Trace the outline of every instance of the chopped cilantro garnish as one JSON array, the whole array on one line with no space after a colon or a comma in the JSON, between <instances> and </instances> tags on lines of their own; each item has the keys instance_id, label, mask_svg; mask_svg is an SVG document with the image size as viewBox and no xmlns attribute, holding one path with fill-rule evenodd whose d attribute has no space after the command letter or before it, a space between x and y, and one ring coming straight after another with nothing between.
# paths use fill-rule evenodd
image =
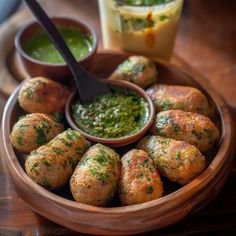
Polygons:
<instances>
[{"instance_id":1,"label":"chopped cilantro garnish","mask_svg":"<svg viewBox=\"0 0 236 236\"><path fill-rule=\"evenodd\" d=\"M137 63L137 65L136 63L132 69L133 75L135 75L135 76L144 71L145 67L144 64L140 63Z\"/></svg>"},{"instance_id":2,"label":"chopped cilantro garnish","mask_svg":"<svg viewBox=\"0 0 236 236\"><path fill-rule=\"evenodd\" d=\"M175 132L179 132L181 130L179 125L177 124L173 124L173 131Z\"/></svg>"},{"instance_id":3,"label":"chopped cilantro garnish","mask_svg":"<svg viewBox=\"0 0 236 236\"><path fill-rule=\"evenodd\" d=\"M47 83L43 81L39 80L36 81L36 82L41 85L46 86Z\"/></svg>"},{"instance_id":4,"label":"chopped cilantro garnish","mask_svg":"<svg viewBox=\"0 0 236 236\"><path fill-rule=\"evenodd\" d=\"M151 186L148 186L146 190L147 195L148 194L152 194L154 190L155 189Z\"/></svg>"},{"instance_id":5,"label":"chopped cilantro garnish","mask_svg":"<svg viewBox=\"0 0 236 236\"><path fill-rule=\"evenodd\" d=\"M24 144L23 143L23 135L24 135L26 130L28 126L29 125L21 125L19 126L20 134L17 138L17 143L20 145Z\"/></svg>"},{"instance_id":6,"label":"chopped cilantro garnish","mask_svg":"<svg viewBox=\"0 0 236 236\"><path fill-rule=\"evenodd\" d=\"M68 147L72 147L73 143L71 143L66 140L62 138L62 139L59 140L64 144L64 145Z\"/></svg>"},{"instance_id":7,"label":"chopped cilantro garnish","mask_svg":"<svg viewBox=\"0 0 236 236\"><path fill-rule=\"evenodd\" d=\"M109 176L110 175L106 172L102 173L99 173L98 177L98 181L99 180L103 182L105 182L105 181Z\"/></svg>"},{"instance_id":8,"label":"chopped cilantro garnish","mask_svg":"<svg viewBox=\"0 0 236 236\"><path fill-rule=\"evenodd\" d=\"M46 160L44 160L42 161L45 166L50 167L52 165Z\"/></svg>"},{"instance_id":9,"label":"chopped cilantro garnish","mask_svg":"<svg viewBox=\"0 0 236 236\"><path fill-rule=\"evenodd\" d=\"M34 94L36 91L37 90L33 87L29 87L26 91L26 94L28 98L32 98Z\"/></svg>"},{"instance_id":10,"label":"chopped cilantro garnish","mask_svg":"<svg viewBox=\"0 0 236 236\"><path fill-rule=\"evenodd\" d=\"M20 145L22 145L22 141L23 137L22 136L18 136L17 139L17 143Z\"/></svg>"},{"instance_id":11,"label":"chopped cilantro garnish","mask_svg":"<svg viewBox=\"0 0 236 236\"><path fill-rule=\"evenodd\" d=\"M60 154L64 152L65 151L60 148L54 147L52 147L52 151L58 154Z\"/></svg>"},{"instance_id":12,"label":"chopped cilantro garnish","mask_svg":"<svg viewBox=\"0 0 236 236\"><path fill-rule=\"evenodd\" d=\"M71 129L67 129L69 130L66 130L66 137L71 140L75 140L81 138L79 134L75 133L77 132Z\"/></svg>"},{"instance_id":13,"label":"chopped cilantro garnish","mask_svg":"<svg viewBox=\"0 0 236 236\"><path fill-rule=\"evenodd\" d=\"M36 141L38 145L42 145L46 143L47 141L46 133L47 134L48 134L51 128L51 125L50 127L46 121L44 122L40 122L42 123L38 125L33 127L36 131L37 135L36 137Z\"/></svg>"},{"instance_id":14,"label":"chopped cilantro garnish","mask_svg":"<svg viewBox=\"0 0 236 236\"><path fill-rule=\"evenodd\" d=\"M173 107L173 103L172 103L169 101L165 101L165 103L164 101L162 105L161 103L161 106L162 110L168 110Z\"/></svg>"},{"instance_id":15,"label":"chopped cilantro garnish","mask_svg":"<svg viewBox=\"0 0 236 236\"><path fill-rule=\"evenodd\" d=\"M105 182L105 181L109 176L110 175L106 172L100 172L98 168L94 168L90 170L90 175L97 178L99 181Z\"/></svg>"},{"instance_id":16,"label":"chopped cilantro garnish","mask_svg":"<svg viewBox=\"0 0 236 236\"><path fill-rule=\"evenodd\" d=\"M99 153L94 160L96 160L99 164L99 165L103 166L107 165L108 160L102 155Z\"/></svg>"},{"instance_id":17,"label":"chopped cilantro garnish","mask_svg":"<svg viewBox=\"0 0 236 236\"><path fill-rule=\"evenodd\" d=\"M179 160L181 159L181 153L178 151L176 154L176 158L174 159Z\"/></svg>"},{"instance_id":18,"label":"chopped cilantro garnish","mask_svg":"<svg viewBox=\"0 0 236 236\"><path fill-rule=\"evenodd\" d=\"M144 174L142 173L140 174L139 174L138 178L140 179L144 179Z\"/></svg>"},{"instance_id":19,"label":"chopped cilantro garnish","mask_svg":"<svg viewBox=\"0 0 236 236\"><path fill-rule=\"evenodd\" d=\"M39 175L39 173L36 169L36 166L37 168L39 164L37 163L39 162L35 162L32 166L30 170L31 172L34 171L36 175Z\"/></svg>"}]
</instances>

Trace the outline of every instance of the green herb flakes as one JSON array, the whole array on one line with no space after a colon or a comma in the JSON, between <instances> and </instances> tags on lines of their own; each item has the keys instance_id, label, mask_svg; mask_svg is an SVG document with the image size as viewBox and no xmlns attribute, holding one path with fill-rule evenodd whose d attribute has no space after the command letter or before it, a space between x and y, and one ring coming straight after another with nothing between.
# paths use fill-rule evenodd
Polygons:
<instances>
[{"instance_id":1,"label":"green herb flakes","mask_svg":"<svg viewBox=\"0 0 236 236\"><path fill-rule=\"evenodd\" d=\"M140 174L139 174L138 178L140 179L144 179L144 174L142 173Z\"/></svg>"},{"instance_id":2,"label":"green herb flakes","mask_svg":"<svg viewBox=\"0 0 236 236\"><path fill-rule=\"evenodd\" d=\"M37 134L36 137L36 142L38 145L42 145L46 143L47 142L47 138L46 134L48 134L51 128L51 127L46 121L42 121L44 122L40 122L42 123L38 125L33 127L35 130Z\"/></svg>"},{"instance_id":3,"label":"green herb flakes","mask_svg":"<svg viewBox=\"0 0 236 236\"><path fill-rule=\"evenodd\" d=\"M44 160L42 161L45 166L50 167L52 165L46 160Z\"/></svg>"},{"instance_id":4,"label":"green herb flakes","mask_svg":"<svg viewBox=\"0 0 236 236\"><path fill-rule=\"evenodd\" d=\"M155 189L151 186L148 186L146 190L147 195L148 194L152 194L154 190Z\"/></svg>"},{"instance_id":5,"label":"green herb flakes","mask_svg":"<svg viewBox=\"0 0 236 236\"><path fill-rule=\"evenodd\" d=\"M173 103L170 102L170 101L166 101L161 104L161 109L164 110L168 110L173 107Z\"/></svg>"},{"instance_id":6,"label":"green herb flakes","mask_svg":"<svg viewBox=\"0 0 236 236\"><path fill-rule=\"evenodd\" d=\"M148 105L144 99L134 92L123 88L112 88L111 92L94 97L89 103L82 104L78 101L74 104L73 109L73 117L76 123L80 129L88 133L97 137L110 138L115 138L124 137L131 134L135 133L141 129L146 123L148 119L149 110Z\"/></svg>"},{"instance_id":7,"label":"green herb flakes","mask_svg":"<svg viewBox=\"0 0 236 236\"><path fill-rule=\"evenodd\" d=\"M26 90L26 94L28 98L33 98L33 96L36 92L36 89L34 87L30 87Z\"/></svg>"},{"instance_id":8,"label":"green herb flakes","mask_svg":"<svg viewBox=\"0 0 236 236\"><path fill-rule=\"evenodd\" d=\"M138 75L140 73L144 71L145 67L145 65L141 63L137 63L137 65L136 63L132 69L134 75Z\"/></svg>"},{"instance_id":9,"label":"green herb flakes","mask_svg":"<svg viewBox=\"0 0 236 236\"><path fill-rule=\"evenodd\" d=\"M17 136L17 141L18 145L22 145L23 143L22 144L23 137L21 136Z\"/></svg>"},{"instance_id":10,"label":"green herb flakes","mask_svg":"<svg viewBox=\"0 0 236 236\"><path fill-rule=\"evenodd\" d=\"M68 147L72 147L73 145L73 143L67 141L67 140L63 138L59 140L64 144L64 145Z\"/></svg>"},{"instance_id":11,"label":"green herb flakes","mask_svg":"<svg viewBox=\"0 0 236 236\"><path fill-rule=\"evenodd\" d=\"M82 137L80 135L76 133L77 132L71 129L67 129L69 130L66 130L66 137L71 140L81 139L80 138Z\"/></svg>"},{"instance_id":12,"label":"green herb flakes","mask_svg":"<svg viewBox=\"0 0 236 236\"><path fill-rule=\"evenodd\" d=\"M175 159L178 160L182 159L181 158L181 153L178 151L176 154L176 155Z\"/></svg>"},{"instance_id":13,"label":"green herb flakes","mask_svg":"<svg viewBox=\"0 0 236 236\"><path fill-rule=\"evenodd\" d=\"M173 124L173 131L175 132L179 132L181 130L179 125L177 124Z\"/></svg>"},{"instance_id":14,"label":"green herb flakes","mask_svg":"<svg viewBox=\"0 0 236 236\"><path fill-rule=\"evenodd\" d=\"M165 15L162 15L159 17L160 21L164 21L165 20L170 19L170 17Z\"/></svg>"},{"instance_id":15,"label":"green herb flakes","mask_svg":"<svg viewBox=\"0 0 236 236\"><path fill-rule=\"evenodd\" d=\"M38 161L37 163L36 161L32 166L30 170L30 172L33 172L34 171L36 175L39 175L39 173L36 169L39 165Z\"/></svg>"},{"instance_id":16,"label":"green herb flakes","mask_svg":"<svg viewBox=\"0 0 236 236\"><path fill-rule=\"evenodd\" d=\"M65 151L61 149L62 148L52 147L52 151L58 154L61 154Z\"/></svg>"}]
</instances>

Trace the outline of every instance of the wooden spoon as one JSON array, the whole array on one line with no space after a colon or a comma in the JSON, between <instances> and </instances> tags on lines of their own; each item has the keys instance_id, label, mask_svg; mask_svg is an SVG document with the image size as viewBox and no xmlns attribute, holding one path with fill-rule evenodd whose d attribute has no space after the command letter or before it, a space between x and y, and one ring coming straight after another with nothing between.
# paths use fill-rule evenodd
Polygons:
<instances>
[{"instance_id":1,"label":"wooden spoon","mask_svg":"<svg viewBox=\"0 0 236 236\"><path fill-rule=\"evenodd\" d=\"M53 23L41 7L36 0L24 0L32 12L39 22L42 27L49 37L52 42L58 50L66 62L69 67L71 71L76 84L81 104L82 103L87 102L97 95L109 92L109 89L108 85L104 83L93 75L87 71L78 63L68 47L60 34Z\"/></svg>"}]
</instances>

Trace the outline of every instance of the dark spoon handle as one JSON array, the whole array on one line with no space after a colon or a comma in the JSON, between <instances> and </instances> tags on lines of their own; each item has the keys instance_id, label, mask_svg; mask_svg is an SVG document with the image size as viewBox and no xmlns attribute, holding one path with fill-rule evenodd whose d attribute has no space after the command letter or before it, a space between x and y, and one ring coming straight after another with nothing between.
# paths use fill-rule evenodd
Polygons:
<instances>
[{"instance_id":1,"label":"dark spoon handle","mask_svg":"<svg viewBox=\"0 0 236 236\"><path fill-rule=\"evenodd\" d=\"M68 47L60 34L51 20L44 11L41 7L36 0L25 0L26 3L31 10L34 15L37 19L44 30L48 35L50 39L56 47L61 54L68 65L71 71L76 82L81 102L89 101L93 96L97 95L95 90L102 90L97 94L109 91L106 85L90 74L78 63ZM89 91L83 91L89 88Z\"/></svg>"}]
</instances>

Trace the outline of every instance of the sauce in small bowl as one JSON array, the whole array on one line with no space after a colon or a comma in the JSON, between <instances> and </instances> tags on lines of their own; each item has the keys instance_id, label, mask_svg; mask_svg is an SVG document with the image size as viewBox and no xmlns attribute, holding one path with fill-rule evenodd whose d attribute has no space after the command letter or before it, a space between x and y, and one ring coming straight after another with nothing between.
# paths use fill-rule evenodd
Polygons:
<instances>
[{"instance_id":1,"label":"sauce in small bowl","mask_svg":"<svg viewBox=\"0 0 236 236\"><path fill-rule=\"evenodd\" d=\"M82 105L74 92L68 100L66 107L66 114L67 120L72 128L83 133L86 138L92 141L102 143L114 147L123 146L136 141L148 131L154 120L154 107L152 102L143 89L131 83L124 81L116 81L108 80L104 82L109 84L112 90L108 93L97 96L88 103Z\"/></svg>"},{"instance_id":2,"label":"sauce in small bowl","mask_svg":"<svg viewBox=\"0 0 236 236\"><path fill-rule=\"evenodd\" d=\"M52 43L46 34L43 30L39 29L37 33L30 38L22 47L27 54L36 60L44 62L53 63L63 63L65 62L63 58L56 48ZM75 27L71 26L64 26L57 23L56 27L70 49L72 53L77 60L84 57L92 51L93 43L92 37L88 34L83 32L79 29Z\"/></svg>"},{"instance_id":3,"label":"sauce in small bowl","mask_svg":"<svg viewBox=\"0 0 236 236\"><path fill-rule=\"evenodd\" d=\"M69 77L71 77L71 71L58 51L51 42L46 34L36 21L25 26L16 34L15 41L15 46L22 60L26 70L32 77L41 76L50 78L59 82L67 82ZM93 29L83 23L73 19L65 18L52 18L52 20L77 60L83 66L88 69L92 62L94 54L96 53L97 45L97 37Z\"/></svg>"}]
</instances>

